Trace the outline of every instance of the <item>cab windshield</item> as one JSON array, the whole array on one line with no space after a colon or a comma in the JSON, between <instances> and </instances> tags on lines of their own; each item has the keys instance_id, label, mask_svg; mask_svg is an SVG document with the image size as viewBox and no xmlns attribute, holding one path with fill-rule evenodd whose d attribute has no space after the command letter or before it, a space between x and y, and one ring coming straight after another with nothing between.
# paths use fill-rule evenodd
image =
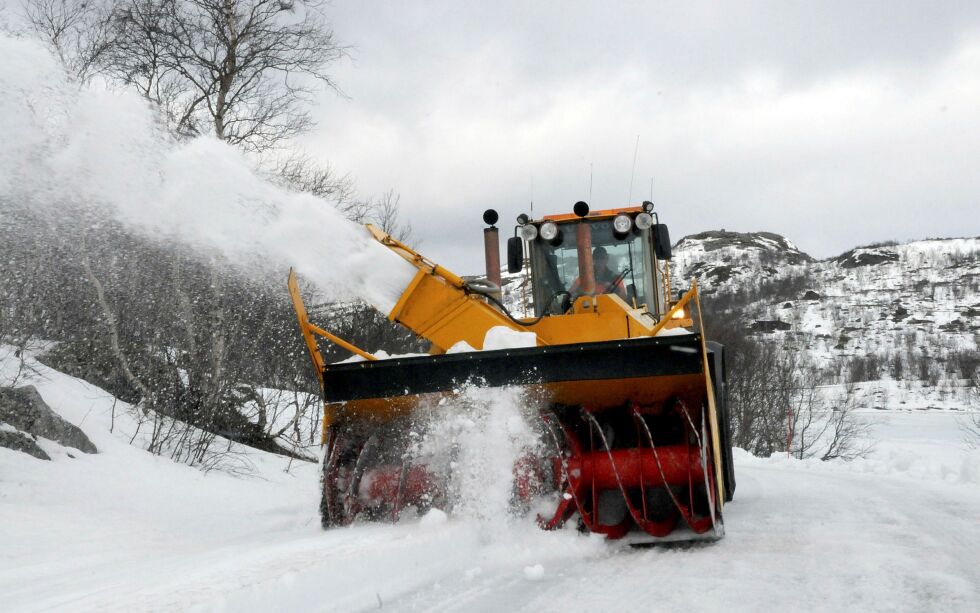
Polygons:
<instances>
[{"instance_id":1,"label":"cab windshield","mask_svg":"<svg viewBox=\"0 0 980 613\"><path fill-rule=\"evenodd\" d=\"M659 300L659 273L649 265L654 261L651 231L647 229L620 239L615 237L611 219L605 220L559 224L559 238L549 243L539 239L530 244L530 255L534 285L533 290L535 315L561 314L564 292L568 292L572 301L582 293L579 281L577 233L577 223L587 223L591 231L596 293L616 293L630 306L646 304L652 313L659 314L662 310Z\"/></svg>"}]
</instances>

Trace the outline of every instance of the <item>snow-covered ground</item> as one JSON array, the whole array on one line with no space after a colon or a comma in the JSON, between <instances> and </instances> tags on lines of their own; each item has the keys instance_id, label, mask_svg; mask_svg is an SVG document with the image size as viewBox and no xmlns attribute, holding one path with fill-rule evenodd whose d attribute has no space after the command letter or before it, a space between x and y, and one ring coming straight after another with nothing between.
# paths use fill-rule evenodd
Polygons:
<instances>
[{"instance_id":1,"label":"snow-covered ground","mask_svg":"<svg viewBox=\"0 0 980 613\"><path fill-rule=\"evenodd\" d=\"M336 611L378 609L435 611L684 609L689 610L919 610L976 611L980 606L980 453L963 445L955 411L870 411L880 443L871 458L846 464L736 455L737 494L726 510L727 537L713 544L638 549L568 530L545 533L524 518L446 518L438 513L392 525L363 525L323 532L317 518L317 466L258 452L247 453L252 475L237 477L219 470L207 473L151 455L129 442L134 422L119 402L111 434L113 398L98 388L38 365L32 381L55 411L82 428L99 448L99 455L73 453L50 442L41 442L54 460L47 462L0 447L0 609L7 611L66 610Z\"/></svg>"}]
</instances>

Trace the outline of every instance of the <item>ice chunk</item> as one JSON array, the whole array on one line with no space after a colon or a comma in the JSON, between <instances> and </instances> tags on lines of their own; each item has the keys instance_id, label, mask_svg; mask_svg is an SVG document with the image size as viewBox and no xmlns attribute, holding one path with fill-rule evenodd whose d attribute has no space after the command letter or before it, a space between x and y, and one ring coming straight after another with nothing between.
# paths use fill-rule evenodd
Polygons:
<instances>
[{"instance_id":1,"label":"ice chunk","mask_svg":"<svg viewBox=\"0 0 980 613\"><path fill-rule=\"evenodd\" d=\"M539 564L534 565L525 567L523 572L526 579L533 581L541 580L544 576L544 569L543 565Z\"/></svg>"},{"instance_id":2,"label":"ice chunk","mask_svg":"<svg viewBox=\"0 0 980 613\"><path fill-rule=\"evenodd\" d=\"M427 527L434 526L438 526L446 523L448 518L445 512L436 508L432 508L420 519L420 525Z\"/></svg>"}]
</instances>

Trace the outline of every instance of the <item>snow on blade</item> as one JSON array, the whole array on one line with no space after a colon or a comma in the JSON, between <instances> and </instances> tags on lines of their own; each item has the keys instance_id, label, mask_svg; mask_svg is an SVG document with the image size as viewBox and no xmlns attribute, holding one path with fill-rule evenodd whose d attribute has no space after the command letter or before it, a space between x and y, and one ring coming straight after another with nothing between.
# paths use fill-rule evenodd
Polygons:
<instances>
[{"instance_id":1,"label":"snow on blade","mask_svg":"<svg viewBox=\"0 0 980 613\"><path fill-rule=\"evenodd\" d=\"M525 332L513 330L504 326L496 326L489 329L484 337L483 350L497 350L518 348L535 347L537 343L535 332Z\"/></svg>"}]
</instances>

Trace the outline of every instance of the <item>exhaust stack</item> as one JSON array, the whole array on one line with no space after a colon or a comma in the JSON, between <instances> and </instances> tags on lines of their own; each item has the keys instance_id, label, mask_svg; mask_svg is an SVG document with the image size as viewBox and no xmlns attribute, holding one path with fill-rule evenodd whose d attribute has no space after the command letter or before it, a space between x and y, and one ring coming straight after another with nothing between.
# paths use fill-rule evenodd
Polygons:
<instances>
[{"instance_id":1,"label":"exhaust stack","mask_svg":"<svg viewBox=\"0 0 980 613\"><path fill-rule=\"evenodd\" d=\"M595 279L592 252L592 244L591 227L585 223L578 223L576 229L579 282L581 292L586 295L595 295ZM589 208L587 203L580 201L573 206L574 214L583 219L588 216Z\"/></svg>"},{"instance_id":2,"label":"exhaust stack","mask_svg":"<svg viewBox=\"0 0 980 613\"><path fill-rule=\"evenodd\" d=\"M502 284L501 273L499 243L499 233L498 228L494 225L498 219L498 215L496 211L492 209L487 209L483 215L483 219L490 227L484 229L485 256L486 270L486 277L488 281L494 284L499 288Z\"/></svg>"}]
</instances>

